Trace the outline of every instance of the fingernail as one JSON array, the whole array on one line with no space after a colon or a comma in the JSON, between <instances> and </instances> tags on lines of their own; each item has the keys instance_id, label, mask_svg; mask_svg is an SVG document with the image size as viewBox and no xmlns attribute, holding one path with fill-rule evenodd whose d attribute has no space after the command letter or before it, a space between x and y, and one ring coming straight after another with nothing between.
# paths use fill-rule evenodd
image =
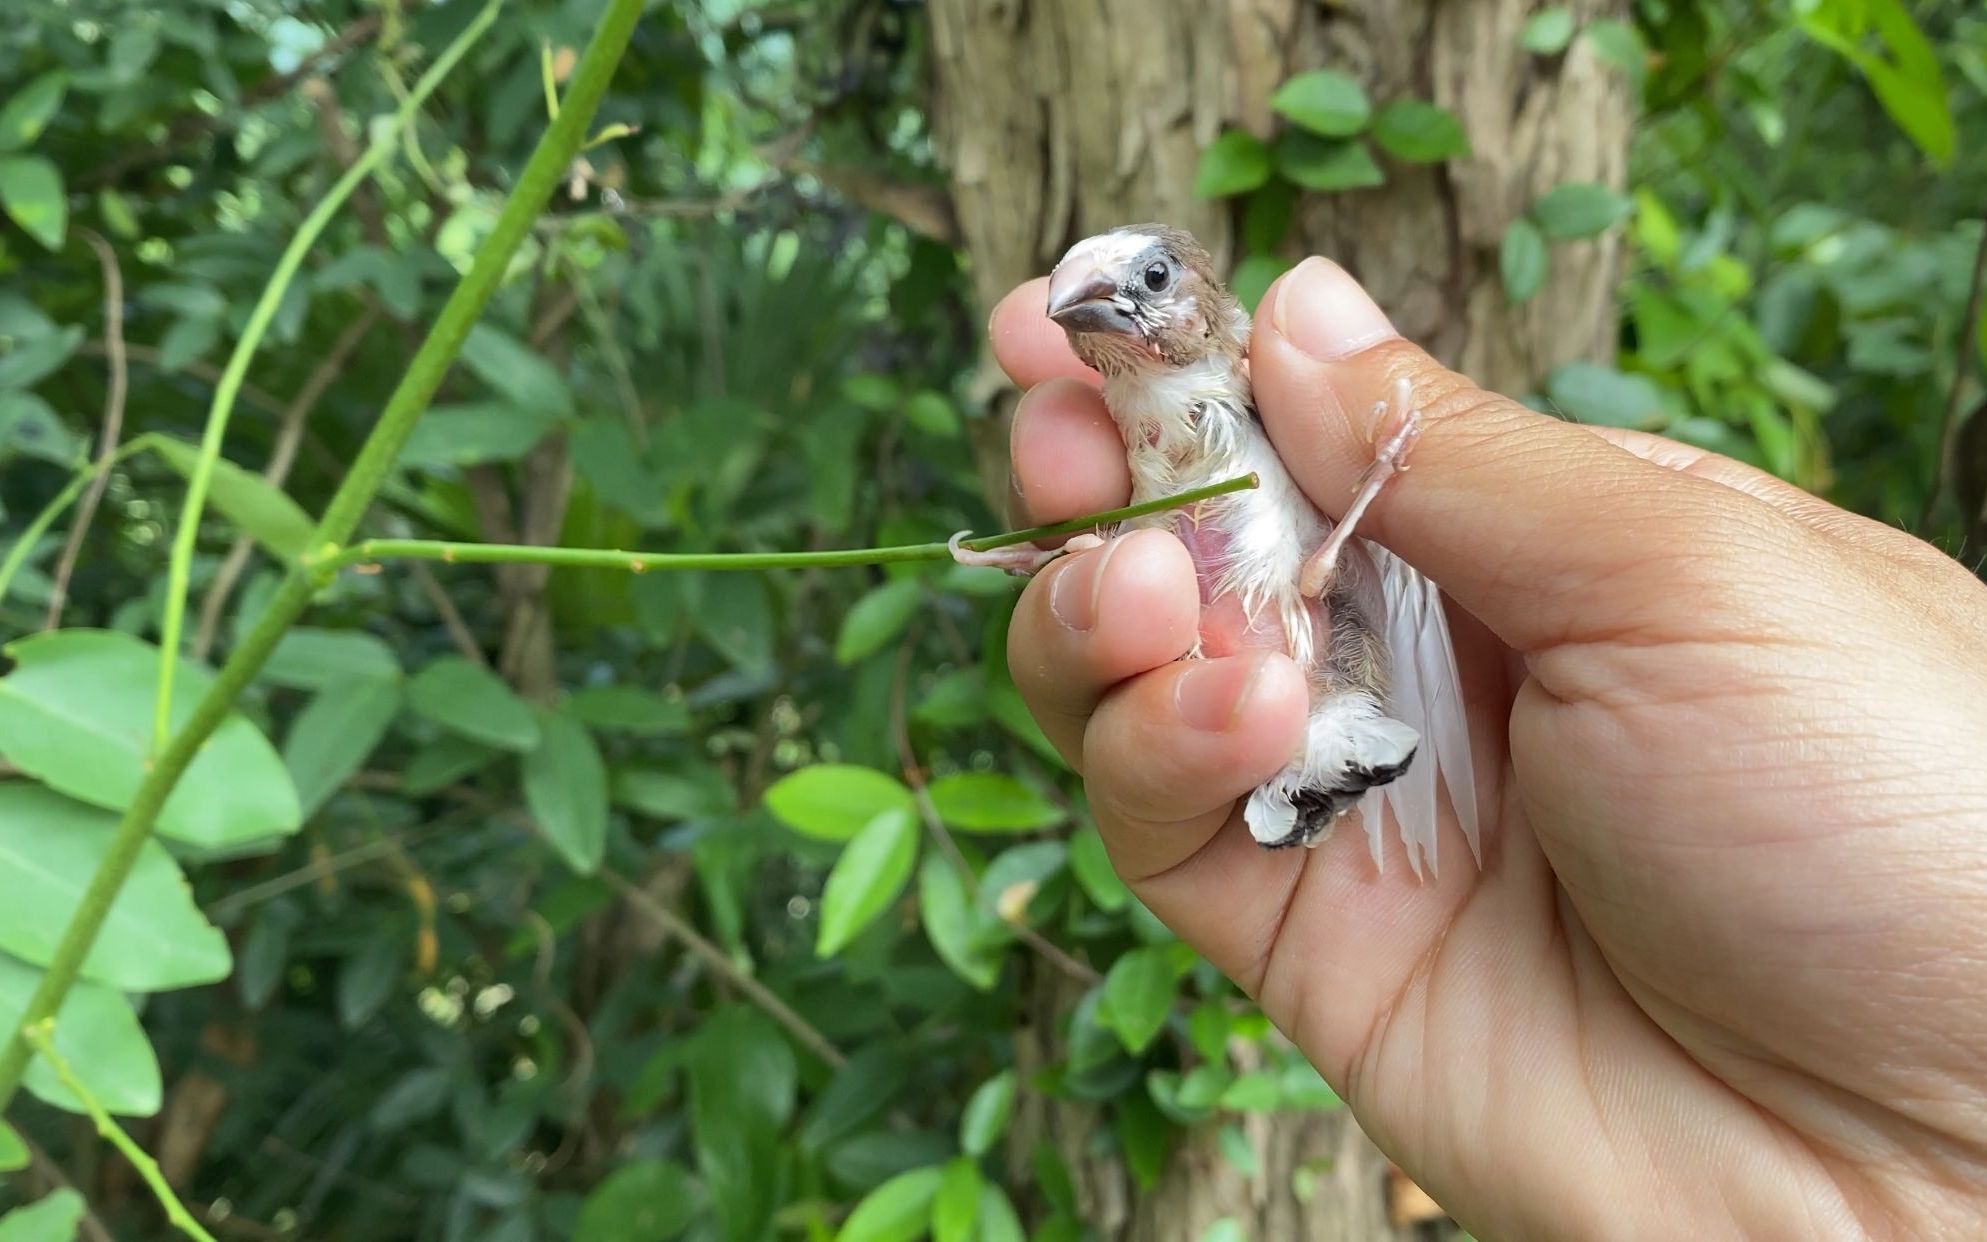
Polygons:
<instances>
[{"instance_id":1,"label":"fingernail","mask_svg":"<svg viewBox=\"0 0 1987 1242\"><path fill-rule=\"evenodd\" d=\"M1105 569L1120 541L1114 540L1101 547L1075 554L1070 565L1057 575L1051 589L1050 610L1064 626L1075 632L1087 632L1094 626L1098 609L1098 600Z\"/></svg>"},{"instance_id":2,"label":"fingernail","mask_svg":"<svg viewBox=\"0 0 1987 1242\"><path fill-rule=\"evenodd\" d=\"M1249 700L1255 685L1268 661L1266 655L1253 658L1190 662L1175 683L1176 709L1184 722L1197 730L1222 733L1234 725Z\"/></svg>"},{"instance_id":3,"label":"fingernail","mask_svg":"<svg viewBox=\"0 0 1987 1242\"><path fill-rule=\"evenodd\" d=\"M1312 255L1281 280L1271 319L1277 331L1301 350L1320 361L1333 361L1346 357L1399 334L1378 305L1345 270L1329 260Z\"/></svg>"}]
</instances>

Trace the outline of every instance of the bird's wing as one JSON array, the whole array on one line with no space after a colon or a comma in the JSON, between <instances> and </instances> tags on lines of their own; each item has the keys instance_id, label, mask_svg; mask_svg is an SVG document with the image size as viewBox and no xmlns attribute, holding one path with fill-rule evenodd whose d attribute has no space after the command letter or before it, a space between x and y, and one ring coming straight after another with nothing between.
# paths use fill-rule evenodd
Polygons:
<instances>
[{"instance_id":1,"label":"bird's wing","mask_svg":"<svg viewBox=\"0 0 1987 1242\"><path fill-rule=\"evenodd\" d=\"M1366 549L1379 567L1385 604L1383 628L1391 658L1393 684L1391 714L1421 734L1419 750L1406 773L1368 796L1361 810L1377 843L1380 805L1391 806L1412 868L1420 877L1424 857L1431 875L1435 872L1440 786L1445 789L1478 866L1482 861L1476 793L1468 725L1459 671L1440 592L1433 582L1387 550L1369 542Z\"/></svg>"}]
</instances>

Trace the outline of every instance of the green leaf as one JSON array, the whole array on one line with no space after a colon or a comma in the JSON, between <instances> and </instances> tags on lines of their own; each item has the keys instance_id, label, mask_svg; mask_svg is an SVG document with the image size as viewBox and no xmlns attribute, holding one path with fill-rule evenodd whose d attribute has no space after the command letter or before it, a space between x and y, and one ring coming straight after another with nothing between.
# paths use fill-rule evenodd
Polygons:
<instances>
[{"instance_id":1,"label":"green leaf","mask_svg":"<svg viewBox=\"0 0 1987 1242\"><path fill-rule=\"evenodd\" d=\"M835 1236L835 1242L909 1242L926 1234L932 1204L944 1175L942 1167L927 1167L902 1173L884 1182L860 1201Z\"/></svg>"},{"instance_id":2,"label":"green leaf","mask_svg":"<svg viewBox=\"0 0 1987 1242\"><path fill-rule=\"evenodd\" d=\"M904 408L904 417L909 424L925 434L944 439L957 439L963 430L961 420L952 403L941 393L927 389L913 394L907 401Z\"/></svg>"},{"instance_id":3,"label":"green leaf","mask_svg":"<svg viewBox=\"0 0 1987 1242\"><path fill-rule=\"evenodd\" d=\"M347 1031L355 1031L362 1027L390 997L403 976L406 959L405 944L394 927L390 924L378 928L359 950L340 963L337 977L335 1001L340 1025Z\"/></svg>"},{"instance_id":4,"label":"green leaf","mask_svg":"<svg viewBox=\"0 0 1987 1242\"><path fill-rule=\"evenodd\" d=\"M1143 1052L1165 1027L1175 995L1175 975L1165 949L1150 945L1127 952L1114 962L1104 981L1099 1023L1116 1033L1125 1049L1135 1055Z\"/></svg>"},{"instance_id":5,"label":"green leaf","mask_svg":"<svg viewBox=\"0 0 1987 1242\"><path fill-rule=\"evenodd\" d=\"M911 791L897 780L877 770L850 764L818 764L790 773L765 791L765 806L779 821L800 834L826 841L848 841L885 811L900 810L908 815L917 812Z\"/></svg>"},{"instance_id":6,"label":"green leaf","mask_svg":"<svg viewBox=\"0 0 1987 1242\"><path fill-rule=\"evenodd\" d=\"M1596 18L1581 30L1581 38L1592 48L1599 59L1614 66L1627 74L1633 87L1639 95L1648 69L1648 52L1640 34L1630 22L1612 18Z\"/></svg>"},{"instance_id":7,"label":"green leaf","mask_svg":"<svg viewBox=\"0 0 1987 1242\"><path fill-rule=\"evenodd\" d=\"M210 475L208 501L243 533L256 540L281 560L294 561L312 549L315 524L299 505L267 481L224 458L216 458ZM198 463L199 451L194 445L163 437L153 441L153 447L164 463L183 476L190 478Z\"/></svg>"},{"instance_id":8,"label":"green leaf","mask_svg":"<svg viewBox=\"0 0 1987 1242\"><path fill-rule=\"evenodd\" d=\"M1272 171L1270 151L1261 140L1244 131L1230 130L1222 134L1202 152L1194 179L1194 194L1203 199L1230 196L1256 189L1268 181Z\"/></svg>"},{"instance_id":9,"label":"green leaf","mask_svg":"<svg viewBox=\"0 0 1987 1242\"><path fill-rule=\"evenodd\" d=\"M1197 1242L1250 1242L1250 1237L1240 1222L1230 1217L1224 1217L1212 1223L1201 1235Z\"/></svg>"},{"instance_id":10,"label":"green leaf","mask_svg":"<svg viewBox=\"0 0 1987 1242\"><path fill-rule=\"evenodd\" d=\"M1260 1175L1261 1161L1257 1150L1243 1130L1235 1125L1231 1124L1221 1127L1217 1137L1218 1145L1224 1157L1232 1168L1244 1177L1252 1179Z\"/></svg>"},{"instance_id":11,"label":"green leaf","mask_svg":"<svg viewBox=\"0 0 1987 1242\"><path fill-rule=\"evenodd\" d=\"M1100 835L1094 827L1085 826L1069 837L1069 864L1078 882L1095 905L1106 912L1115 912L1124 908L1132 895L1116 872Z\"/></svg>"},{"instance_id":12,"label":"green leaf","mask_svg":"<svg viewBox=\"0 0 1987 1242\"><path fill-rule=\"evenodd\" d=\"M355 679L322 689L293 721L281 751L306 817L315 812L362 764L384 735L403 702L398 681Z\"/></svg>"},{"instance_id":13,"label":"green leaf","mask_svg":"<svg viewBox=\"0 0 1987 1242\"><path fill-rule=\"evenodd\" d=\"M574 693L565 700L562 710L596 730L647 736L673 736L687 732L690 722L689 709L681 698L670 698L635 686L610 685L585 688Z\"/></svg>"},{"instance_id":14,"label":"green leaf","mask_svg":"<svg viewBox=\"0 0 1987 1242\"><path fill-rule=\"evenodd\" d=\"M0 111L0 152L18 151L29 147L37 140L49 121L58 111L67 87L67 76L59 71L52 71L39 76L15 92Z\"/></svg>"},{"instance_id":15,"label":"green leaf","mask_svg":"<svg viewBox=\"0 0 1987 1242\"><path fill-rule=\"evenodd\" d=\"M1452 112L1428 101L1407 98L1393 101L1382 107L1375 120L1372 137L1381 148L1397 158L1416 163L1432 163L1469 156L1471 148L1460 119Z\"/></svg>"},{"instance_id":16,"label":"green leaf","mask_svg":"<svg viewBox=\"0 0 1987 1242\"><path fill-rule=\"evenodd\" d=\"M984 1179L979 1167L972 1159L962 1156L954 1159L945 1166L931 1206L931 1242L973 1242Z\"/></svg>"},{"instance_id":17,"label":"green leaf","mask_svg":"<svg viewBox=\"0 0 1987 1242\"><path fill-rule=\"evenodd\" d=\"M1267 1112L1275 1110L1280 1103L1282 1094L1277 1078L1267 1071L1254 1071L1237 1077L1221 1094L1219 1101L1221 1108L1243 1112Z\"/></svg>"},{"instance_id":18,"label":"green leaf","mask_svg":"<svg viewBox=\"0 0 1987 1242\"><path fill-rule=\"evenodd\" d=\"M1062 840L1051 839L1028 843L1004 850L994 859L980 879L980 904L986 912L999 915L1003 919L1025 923L1029 905L1043 884L1062 870L1067 863L1068 845Z\"/></svg>"},{"instance_id":19,"label":"green leaf","mask_svg":"<svg viewBox=\"0 0 1987 1242\"><path fill-rule=\"evenodd\" d=\"M835 656L837 663L846 667L880 651L901 634L918 608L923 593L915 579L896 579L875 587L860 598L843 618L836 641Z\"/></svg>"},{"instance_id":20,"label":"green leaf","mask_svg":"<svg viewBox=\"0 0 1987 1242\"><path fill-rule=\"evenodd\" d=\"M156 647L123 633L82 629L53 631L18 640L5 648L17 666L0 684L0 754L26 773L81 801L119 811L127 807L148 769L159 659ZM163 806L155 827L158 834L207 849L229 846L296 831L303 819L296 791L277 751L244 715L231 712L197 754ZM212 684L212 674L190 660L180 660L169 721L180 728Z\"/></svg>"},{"instance_id":21,"label":"green leaf","mask_svg":"<svg viewBox=\"0 0 1987 1242\"><path fill-rule=\"evenodd\" d=\"M131 1116L151 1116L158 1111L163 1093L159 1066L134 1012L119 993L94 983L80 982L73 986L57 1014L53 1046L100 1105L110 1113ZM18 1030L33 991L41 984L42 972L0 953L0 1030ZM71 1112L83 1112L82 1104L60 1081L44 1060L36 1058L25 1073L24 1085L40 1099Z\"/></svg>"},{"instance_id":22,"label":"green leaf","mask_svg":"<svg viewBox=\"0 0 1987 1242\"><path fill-rule=\"evenodd\" d=\"M963 1111L960 1126L960 1147L971 1157L987 1156L1005 1132L1013 1111L1018 1091L1018 1078L1012 1069L999 1072L982 1083L974 1092Z\"/></svg>"},{"instance_id":23,"label":"green leaf","mask_svg":"<svg viewBox=\"0 0 1987 1242\"><path fill-rule=\"evenodd\" d=\"M1543 236L1530 218L1521 216L1513 219L1507 227L1500 249L1500 273L1507 300L1511 305L1521 305L1535 296L1542 287L1549 270L1549 252Z\"/></svg>"},{"instance_id":24,"label":"green leaf","mask_svg":"<svg viewBox=\"0 0 1987 1242\"><path fill-rule=\"evenodd\" d=\"M1543 194L1533 205L1531 215L1543 235L1551 240L1562 241L1595 237L1603 233L1628 215L1632 209L1630 201L1607 187L1592 183L1570 183L1557 186Z\"/></svg>"},{"instance_id":25,"label":"green leaf","mask_svg":"<svg viewBox=\"0 0 1987 1242\"><path fill-rule=\"evenodd\" d=\"M583 725L566 714L547 712L540 715L540 742L523 758L523 786L527 807L549 841L570 867L581 874L592 874L604 858L608 821L608 788L606 767L593 738Z\"/></svg>"},{"instance_id":26,"label":"green leaf","mask_svg":"<svg viewBox=\"0 0 1987 1242\"><path fill-rule=\"evenodd\" d=\"M58 252L66 241L67 203L61 172L51 160L37 155L0 156L0 205L20 228L49 250Z\"/></svg>"},{"instance_id":27,"label":"green leaf","mask_svg":"<svg viewBox=\"0 0 1987 1242\"><path fill-rule=\"evenodd\" d=\"M1276 146L1277 169L1282 175L1303 188L1319 192L1333 192L1378 186L1384 183L1385 175L1362 140L1331 140L1293 129L1280 136Z\"/></svg>"},{"instance_id":28,"label":"green leaf","mask_svg":"<svg viewBox=\"0 0 1987 1242\"><path fill-rule=\"evenodd\" d=\"M989 1181L982 1187L978 1216L978 1242L1025 1242L1026 1236L1018 1214L1004 1190L994 1182Z\"/></svg>"},{"instance_id":29,"label":"green leaf","mask_svg":"<svg viewBox=\"0 0 1987 1242\"><path fill-rule=\"evenodd\" d=\"M46 966L116 832L117 817L26 781L0 783L0 873L9 877L8 900L0 904L0 948L33 965ZM82 967L83 977L123 991L146 992L188 987L227 978L232 966L227 939L203 917L175 860L157 841L146 841Z\"/></svg>"},{"instance_id":30,"label":"green leaf","mask_svg":"<svg viewBox=\"0 0 1987 1242\"><path fill-rule=\"evenodd\" d=\"M0 1120L0 1172L10 1172L24 1167L30 1162L30 1155L20 1135L6 1122Z\"/></svg>"},{"instance_id":31,"label":"green leaf","mask_svg":"<svg viewBox=\"0 0 1987 1242\"><path fill-rule=\"evenodd\" d=\"M1562 415L1573 421L1608 426L1650 429L1661 425L1667 416L1659 388L1645 376L1627 374L1603 365L1584 361L1569 363L1555 370L1546 380L1545 391Z\"/></svg>"},{"instance_id":32,"label":"green leaf","mask_svg":"<svg viewBox=\"0 0 1987 1242\"><path fill-rule=\"evenodd\" d=\"M376 1131L390 1133L433 1117L447 1102L452 1085L449 1070L430 1066L410 1071L379 1096L366 1116L367 1123Z\"/></svg>"},{"instance_id":33,"label":"green leaf","mask_svg":"<svg viewBox=\"0 0 1987 1242\"><path fill-rule=\"evenodd\" d=\"M775 623L771 598L762 575L747 573L715 573L702 576L696 584L696 605L691 612L691 620L703 638L732 664L745 672L761 673L772 669L775 634Z\"/></svg>"},{"instance_id":34,"label":"green leaf","mask_svg":"<svg viewBox=\"0 0 1987 1242\"><path fill-rule=\"evenodd\" d=\"M1520 34L1520 45L1526 50L1538 55L1555 55L1565 50L1576 31L1576 18L1569 7L1553 7L1536 12L1523 23Z\"/></svg>"},{"instance_id":35,"label":"green leaf","mask_svg":"<svg viewBox=\"0 0 1987 1242\"><path fill-rule=\"evenodd\" d=\"M561 414L555 409L543 406L527 406L510 401L498 400L468 404L437 406L421 417L396 463L404 468L431 469L520 460L557 425Z\"/></svg>"},{"instance_id":36,"label":"green leaf","mask_svg":"<svg viewBox=\"0 0 1987 1242\"><path fill-rule=\"evenodd\" d=\"M919 912L927 936L938 956L954 974L982 993L991 991L998 979L1003 959L1002 945L1007 932L978 902L962 871L948 859L936 853L926 854L919 870Z\"/></svg>"},{"instance_id":37,"label":"green leaf","mask_svg":"<svg viewBox=\"0 0 1987 1242\"><path fill-rule=\"evenodd\" d=\"M1241 244L1246 253L1271 254L1281 247L1295 213L1298 196L1296 188L1287 182L1278 180L1270 183L1248 196L1245 204L1241 229Z\"/></svg>"},{"instance_id":38,"label":"green leaf","mask_svg":"<svg viewBox=\"0 0 1987 1242\"><path fill-rule=\"evenodd\" d=\"M696 1217L696 1195L689 1174L681 1165L665 1159L646 1159L623 1165L604 1178L588 1195L582 1204L573 1236L595 1242L666 1242L682 1233Z\"/></svg>"},{"instance_id":39,"label":"green leaf","mask_svg":"<svg viewBox=\"0 0 1987 1242\"><path fill-rule=\"evenodd\" d=\"M1067 818L1066 812L1011 776L986 771L951 774L933 781L929 787L930 798L941 819L950 827L970 832L1012 834L1040 831L1058 825Z\"/></svg>"},{"instance_id":40,"label":"green leaf","mask_svg":"<svg viewBox=\"0 0 1987 1242\"><path fill-rule=\"evenodd\" d=\"M1371 105L1363 86L1355 79L1341 72L1321 69L1297 74L1284 82L1271 96L1270 103L1273 110L1313 133L1334 138L1348 137L1363 131L1372 114Z\"/></svg>"},{"instance_id":41,"label":"green leaf","mask_svg":"<svg viewBox=\"0 0 1987 1242\"><path fill-rule=\"evenodd\" d=\"M537 747L541 734L530 708L495 673L454 654L431 661L407 686L408 703L414 711L463 736L505 750L528 752Z\"/></svg>"},{"instance_id":42,"label":"green leaf","mask_svg":"<svg viewBox=\"0 0 1987 1242\"><path fill-rule=\"evenodd\" d=\"M982 668L974 666L950 671L935 679L910 714L913 720L937 729L956 729L971 726L985 719L987 713L985 674Z\"/></svg>"},{"instance_id":43,"label":"green leaf","mask_svg":"<svg viewBox=\"0 0 1987 1242\"><path fill-rule=\"evenodd\" d=\"M1115 1110L1115 1128L1127 1165L1141 1189L1149 1192L1156 1186L1165 1169L1176 1130L1143 1093L1132 1093L1119 1098Z\"/></svg>"},{"instance_id":44,"label":"green leaf","mask_svg":"<svg viewBox=\"0 0 1987 1242\"><path fill-rule=\"evenodd\" d=\"M613 803L650 817L666 821L697 819L728 814L737 809L736 790L716 768L695 765L680 773L644 767L621 768L612 773L610 796Z\"/></svg>"},{"instance_id":45,"label":"green leaf","mask_svg":"<svg viewBox=\"0 0 1987 1242\"><path fill-rule=\"evenodd\" d=\"M504 752L452 733L443 733L417 750L409 761L403 774L404 792L414 796L422 796L444 788L483 768Z\"/></svg>"},{"instance_id":46,"label":"green leaf","mask_svg":"<svg viewBox=\"0 0 1987 1242\"><path fill-rule=\"evenodd\" d=\"M567 418L573 411L571 393L559 368L530 347L487 323L478 323L471 331L462 348L461 362L506 402Z\"/></svg>"},{"instance_id":47,"label":"green leaf","mask_svg":"<svg viewBox=\"0 0 1987 1242\"><path fill-rule=\"evenodd\" d=\"M1238 264L1230 283L1231 291L1252 314L1258 309L1262 298L1273 282L1293 265L1288 260L1272 255L1249 255Z\"/></svg>"},{"instance_id":48,"label":"green leaf","mask_svg":"<svg viewBox=\"0 0 1987 1242\"><path fill-rule=\"evenodd\" d=\"M883 810L849 840L827 878L821 900L821 917L815 955L825 958L836 954L900 897L912 871L917 856L918 826L913 812L900 807Z\"/></svg>"},{"instance_id":49,"label":"green leaf","mask_svg":"<svg viewBox=\"0 0 1987 1242\"><path fill-rule=\"evenodd\" d=\"M0 463L13 454L20 454L65 467L72 467L82 455L83 445L79 437L65 426L53 408L36 393L0 389ZM19 352L0 362L0 370L20 356Z\"/></svg>"},{"instance_id":50,"label":"green leaf","mask_svg":"<svg viewBox=\"0 0 1987 1242\"><path fill-rule=\"evenodd\" d=\"M300 627L289 630L274 649L259 676L278 685L305 690L322 690L357 680L393 680L401 677L401 668L393 649L375 636L356 630L335 630Z\"/></svg>"},{"instance_id":51,"label":"green leaf","mask_svg":"<svg viewBox=\"0 0 1987 1242\"><path fill-rule=\"evenodd\" d=\"M85 1199L76 1190L65 1188L54 1191L33 1203L10 1210L0 1218L0 1242L71 1242L77 1236L86 1207Z\"/></svg>"}]
</instances>

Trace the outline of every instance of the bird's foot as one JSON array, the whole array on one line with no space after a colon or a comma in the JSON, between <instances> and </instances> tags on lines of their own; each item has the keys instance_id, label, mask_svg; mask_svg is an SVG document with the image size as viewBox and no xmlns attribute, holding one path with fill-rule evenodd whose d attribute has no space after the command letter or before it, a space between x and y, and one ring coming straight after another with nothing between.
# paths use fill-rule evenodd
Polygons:
<instances>
[{"instance_id":1,"label":"bird's foot","mask_svg":"<svg viewBox=\"0 0 1987 1242\"><path fill-rule=\"evenodd\" d=\"M1017 577L1031 577L1056 558L1102 545L1103 540L1095 534L1081 534L1071 537L1061 548L1046 549L1030 542L986 551L978 551L964 547L962 542L971 532L961 531L951 536L946 545L956 563L967 566L997 568Z\"/></svg>"},{"instance_id":2,"label":"bird's foot","mask_svg":"<svg viewBox=\"0 0 1987 1242\"><path fill-rule=\"evenodd\" d=\"M1410 382L1404 377L1397 382L1392 402L1382 401L1374 407L1375 459L1361 474L1352 504L1319 549L1306 563L1299 577L1300 594L1311 599L1322 595L1332 579L1341 550L1353 536L1360 518L1390 479L1408 469L1407 457L1422 431L1422 412L1414 405Z\"/></svg>"}]
</instances>

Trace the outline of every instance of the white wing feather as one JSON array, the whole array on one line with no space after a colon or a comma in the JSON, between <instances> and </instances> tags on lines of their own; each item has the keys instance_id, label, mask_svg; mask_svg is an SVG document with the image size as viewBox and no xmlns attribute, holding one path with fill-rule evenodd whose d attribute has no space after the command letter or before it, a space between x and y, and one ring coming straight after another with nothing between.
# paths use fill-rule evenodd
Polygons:
<instances>
[{"instance_id":1,"label":"white wing feather","mask_svg":"<svg viewBox=\"0 0 1987 1242\"><path fill-rule=\"evenodd\" d=\"M1440 592L1432 581L1385 549L1369 542L1366 548L1380 568L1385 605L1384 635L1392 658L1393 686L1392 715L1421 734L1420 748L1406 773L1361 802L1370 838L1377 838L1381 802L1392 809L1411 866L1419 878L1424 857L1431 875L1437 872L1438 785L1445 790L1478 867L1482 862L1479 819L1469 732L1459 671Z\"/></svg>"}]
</instances>

